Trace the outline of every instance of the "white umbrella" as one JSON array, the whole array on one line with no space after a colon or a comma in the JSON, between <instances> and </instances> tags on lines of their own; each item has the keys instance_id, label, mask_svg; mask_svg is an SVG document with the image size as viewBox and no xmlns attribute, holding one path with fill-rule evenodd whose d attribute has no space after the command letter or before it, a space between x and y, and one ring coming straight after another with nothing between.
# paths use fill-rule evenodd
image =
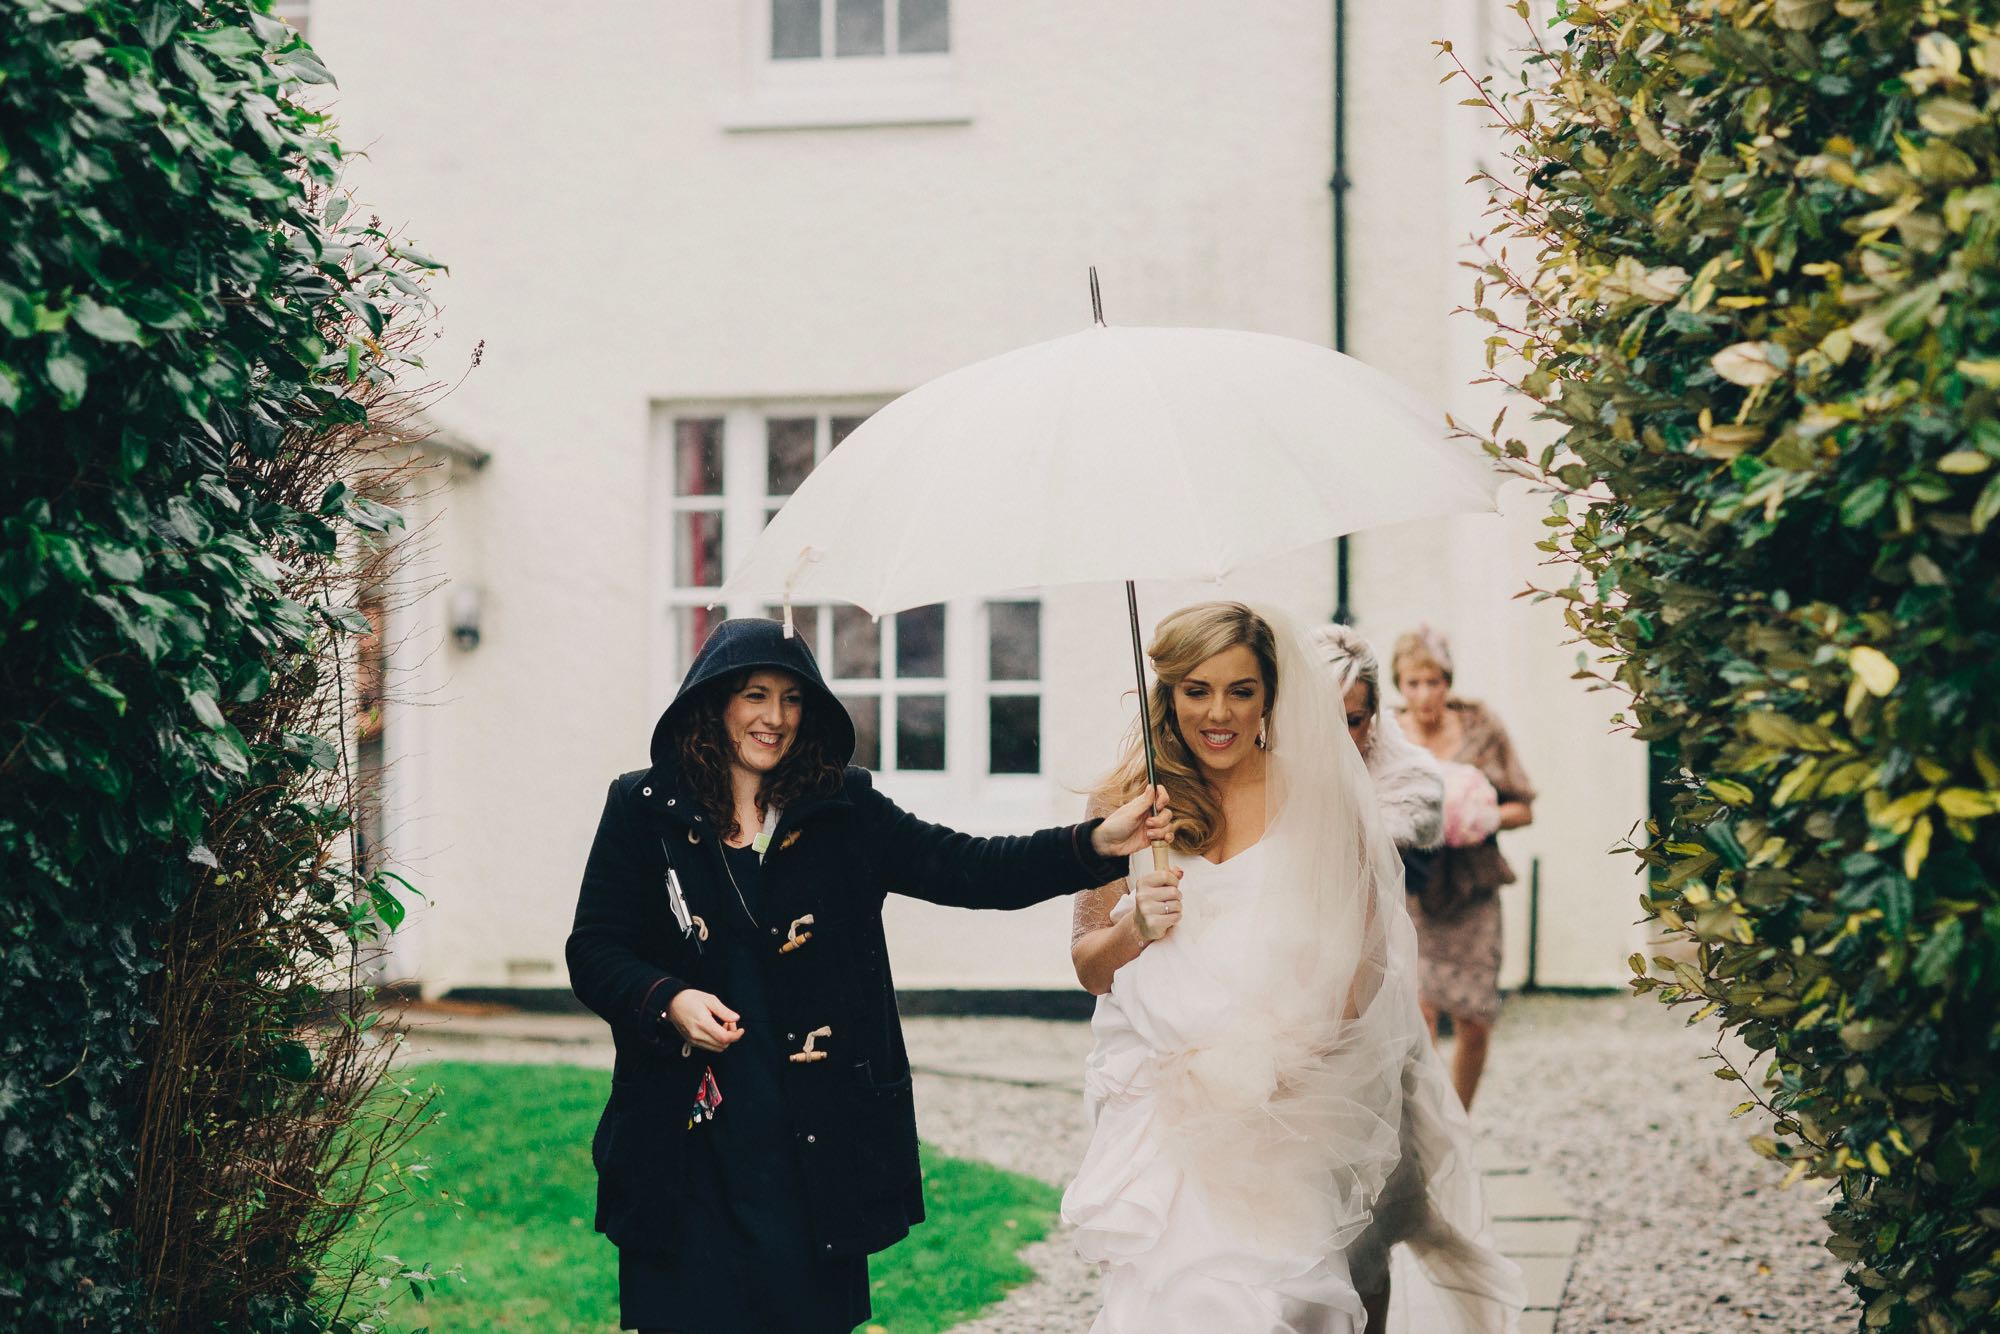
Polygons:
<instances>
[{"instance_id":1,"label":"white umbrella","mask_svg":"<svg viewBox=\"0 0 2000 1334\"><path fill-rule=\"evenodd\" d=\"M1480 453L1448 438L1444 416L1380 371L1324 347L1266 334L1201 328L1106 327L1100 311L1092 328L953 371L900 397L867 420L812 472L770 523L718 596L782 598L789 626L791 601L847 600L877 616L958 597L1093 581L1126 581L1142 711L1147 704L1133 579L1220 579L1239 567L1359 530L1425 517L1492 510L1501 476Z\"/></svg>"}]
</instances>

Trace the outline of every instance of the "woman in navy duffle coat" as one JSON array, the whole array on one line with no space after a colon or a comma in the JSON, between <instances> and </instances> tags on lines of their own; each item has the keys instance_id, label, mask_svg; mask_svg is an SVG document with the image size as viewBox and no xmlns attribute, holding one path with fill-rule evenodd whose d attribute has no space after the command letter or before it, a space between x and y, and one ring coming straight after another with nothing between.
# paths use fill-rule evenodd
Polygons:
<instances>
[{"instance_id":1,"label":"woman in navy duffle coat","mask_svg":"<svg viewBox=\"0 0 2000 1334\"><path fill-rule=\"evenodd\" d=\"M652 736L652 767L614 780L588 859L567 954L574 994L611 1026L617 1053L611 1093L592 1146L599 1182L596 1227L619 1247L622 1327L693 1334L847 1331L870 1315L866 1257L899 1241L923 1216L915 1116L881 913L888 892L966 908L1017 908L1121 878L1128 855L1167 833L1168 813L1148 817L1143 796L1106 819L1017 837L976 838L916 819L874 789L868 771L849 766L855 732L805 644L769 620L729 620L710 635Z\"/></svg>"}]
</instances>

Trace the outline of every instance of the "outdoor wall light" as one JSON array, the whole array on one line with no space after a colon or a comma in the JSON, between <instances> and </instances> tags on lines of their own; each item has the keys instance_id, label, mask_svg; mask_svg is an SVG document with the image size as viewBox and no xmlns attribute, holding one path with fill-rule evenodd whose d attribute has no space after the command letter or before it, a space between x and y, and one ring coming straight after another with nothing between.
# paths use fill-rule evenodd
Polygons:
<instances>
[{"instance_id":1,"label":"outdoor wall light","mask_svg":"<svg viewBox=\"0 0 2000 1334\"><path fill-rule=\"evenodd\" d=\"M482 594L475 586L461 585L452 590L449 606L451 636L460 650L470 652L479 645L481 637Z\"/></svg>"}]
</instances>

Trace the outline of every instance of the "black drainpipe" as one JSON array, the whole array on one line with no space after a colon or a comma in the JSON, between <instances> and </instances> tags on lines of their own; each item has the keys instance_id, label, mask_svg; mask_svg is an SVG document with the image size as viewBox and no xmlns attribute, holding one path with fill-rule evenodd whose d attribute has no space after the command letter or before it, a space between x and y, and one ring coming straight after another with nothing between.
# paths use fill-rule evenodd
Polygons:
<instances>
[{"instance_id":1,"label":"black drainpipe","mask_svg":"<svg viewBox=\"0 0 2000 1334\"><path fill-rule=\"evenodd\" d=\"M1347 278L1346 193L1350 183L1346 172L1345 99L1345 0L1333 0L1333 73L1332 106L1333 172L1328 185L1332 194L1333 298L1332 345L1335 352L1347 352ZM1335 541L1335 621L1351 625L1353 618L1350 603L1350 538L1342 536Z\"/></svg>"}]
</instances>

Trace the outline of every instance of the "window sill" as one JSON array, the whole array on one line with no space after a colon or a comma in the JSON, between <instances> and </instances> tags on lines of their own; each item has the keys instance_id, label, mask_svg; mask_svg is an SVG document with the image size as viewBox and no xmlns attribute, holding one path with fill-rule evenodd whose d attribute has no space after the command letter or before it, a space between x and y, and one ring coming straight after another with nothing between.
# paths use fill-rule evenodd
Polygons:
<instances>
[{"instance_id":1,"label":"window sill","mask_svg":"<svg viewBox=\"0 0 2000 1334\"><path fill-rule=\"evenodd\" d=\"M938 126L971 124L973 117L972 106L963 96L946 90L856 92L836 94L821 92L760 90L724 111L720 128L731 133L908 126Z\"/></svg>"}]
</instances>

